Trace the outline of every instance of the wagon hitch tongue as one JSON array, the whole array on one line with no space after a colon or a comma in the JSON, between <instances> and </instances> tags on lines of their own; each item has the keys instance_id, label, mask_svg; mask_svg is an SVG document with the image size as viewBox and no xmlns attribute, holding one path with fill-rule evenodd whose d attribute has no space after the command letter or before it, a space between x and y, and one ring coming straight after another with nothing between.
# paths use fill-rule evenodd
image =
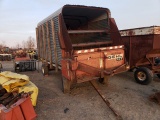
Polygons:
<instances>
[{"instance_id":1,"label":"wagon hitch tongue","mask_svg":"<svg viewBox=\"0 0 160 120\"><path fill-rule=\"evenodd\" d=\"M94 88L103 100L110 109L114 114L115 115L117 120L124 120L122 118L117 112L111 105L110 103L102 93L102 90L100 90L95 80L91 81L90 82Z\"/></svg>"}]
</instances>

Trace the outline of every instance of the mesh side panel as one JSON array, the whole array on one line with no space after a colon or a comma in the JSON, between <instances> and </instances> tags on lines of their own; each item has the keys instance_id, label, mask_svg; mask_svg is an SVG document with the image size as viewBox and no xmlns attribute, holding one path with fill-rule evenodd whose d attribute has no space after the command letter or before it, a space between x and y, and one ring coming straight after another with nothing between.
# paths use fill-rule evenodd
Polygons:
<instances>
[{"instance_id":1,"label":"mesh side panel","mask_svg":"<svg viewBox=\"0 0 160 120\"><path fill-rule=\"evenodd\" d=\"M52 28L51 21L52 20L48 21L49 33L49 37L50 43L51 47L50 45L51 50L52 62L54 63L56 62L55 57L54 45L55 43L56 45L56 47L58 59L58 64L60 65L61 63L62 55L59 41L58 36L58 31L59 27L58 16L54 18L53 17L54 25L54 30L55 30L54 32L55 36L52 35ZM45 59L50 56L48 55L49 47L47 40L47 32L46 23L43 24L44 28L44 38L46 43L45 47L46 47L45 51L46 49L46 54L45 52L43 57L42 55L42 58L46 58ZM44 50L43 48L45 43L44 42L43 40L42 42L42 48L39 49L41 50L39 51L44 52L43 50ZM55 41L52 39L56 39L56 43L53 42ZM49 58L48 59L49 61Z\"/></svg>"},{"instance_id":2,"label":"mesh side panel","mask_svg":"<svg viewBox=\"0 0 160 120\"><path fill-rule=\"evenodd\" d=\"M51 50L52 62L55 63L55 59L54 55L55 57L54 45L54 41L53 40L54 36L52 34L52 30L51 21L48 21L49 33L50 39L49 37L50 43L51 47L50 45Z\"/></svg>"},{"instance_id":3,"label":"mesh side panel","mask_svg":"<svg viewBox=\"0 0 160 120\"><path fill-rule=\"evenodd\" d=\"M47 59L48 55L48 49L50 48L48 48L47 35L47 27L45 22L44 25L44 31L45 35L44 33L45 37L45 46L46 50L45 48L44 58Z\"/></svg>"},{"instance_id":4,"label":"mesh side panel","mask_svg":"<svg viewBox=\"0 0 160 120\"><path fill-rule=\"evenodd\" d=\"M61 63L62 55L59 41L58 34L59 24L58 20L58 16L54 18L53 17L54 22L55 36L56 42L56 46L57 50L56 48L57 52L58 60L58 64L61 65Z\"/></svg>"}]
</instances>

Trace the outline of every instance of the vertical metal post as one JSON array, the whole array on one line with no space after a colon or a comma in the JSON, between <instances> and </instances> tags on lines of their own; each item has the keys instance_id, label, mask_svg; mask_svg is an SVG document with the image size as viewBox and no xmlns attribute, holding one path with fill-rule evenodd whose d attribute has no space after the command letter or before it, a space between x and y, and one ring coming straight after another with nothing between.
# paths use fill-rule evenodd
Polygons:
<instances>
[{"instance_id":1,"label":"vertical metal post","mask_svg":"<svg viewBox=\"0 0 160 120\"><path fill-rule=\"evenodd\" d=\"M41 39L40 41L41 45L40 44L41 50L41 60L43 57L43 36L42 29L42 25L40 28L41 34L40 40Z\"/></svg>"},{"instance_id":2,"label":"vertical metal post","mask_svg":"<svg viewBox=\"0 0 160 120\"><path fill-rule=\"evenodd\" d=\"M129 36L129 58L128 62L129 60L129 65L131 65L131 61L132 49L131 36Z\"/></svg>"}]
</instances>

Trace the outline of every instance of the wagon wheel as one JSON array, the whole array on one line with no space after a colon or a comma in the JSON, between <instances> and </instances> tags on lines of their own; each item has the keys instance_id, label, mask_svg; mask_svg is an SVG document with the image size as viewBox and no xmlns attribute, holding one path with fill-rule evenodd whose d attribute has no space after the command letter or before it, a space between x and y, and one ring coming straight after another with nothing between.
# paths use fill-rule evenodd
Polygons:
<instances>
[{"instance_id":1,"label":"wagon wheel","mask_svg":"<svg viewBox=\"0 0 160 120\"><path fill-rule=\"evenodd\" d=\"M140 67L142 68L138 68L135 72L134 75L136 82L141 84L146 85L150 83L153 79L153 74L149 69L145 67Z\"/></svg>"},{"instance_id":2,"label":"wagon wheel","mask_svg":"<svg viewBox=\"0 0 160 120\"><path fill-rule=\"evenodd\" d=\"M63 92L65 93L69 93L70 92L71 82L71 81L62 76L62 82Z\"/></svg>"}]
</instances>

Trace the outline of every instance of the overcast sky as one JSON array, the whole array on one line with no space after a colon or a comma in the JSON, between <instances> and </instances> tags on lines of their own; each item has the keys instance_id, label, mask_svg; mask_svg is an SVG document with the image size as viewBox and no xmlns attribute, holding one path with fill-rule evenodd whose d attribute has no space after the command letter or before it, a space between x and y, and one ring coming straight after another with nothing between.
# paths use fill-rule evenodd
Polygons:
<instances>
[{"instance_id":1,"label":"overcast sky","mask_svg":"<svg viewBox=\"0 0 160 120\"><path fill-rule=\"evenodd\" d=\"M111 11L111 16L116 19L115 20L119 29L124 29L149 26L157 25L155 26L160 26L160 0L0 0L0 43L3 43L10 47L15 47L17 43L22 44L22 41L26 41L27 40L29 36L31 36L36 39L35 29L37 25L37 23L61 7L66 4L81 5L93 6L109 8Z\"/></svg>"}]
</instances>

